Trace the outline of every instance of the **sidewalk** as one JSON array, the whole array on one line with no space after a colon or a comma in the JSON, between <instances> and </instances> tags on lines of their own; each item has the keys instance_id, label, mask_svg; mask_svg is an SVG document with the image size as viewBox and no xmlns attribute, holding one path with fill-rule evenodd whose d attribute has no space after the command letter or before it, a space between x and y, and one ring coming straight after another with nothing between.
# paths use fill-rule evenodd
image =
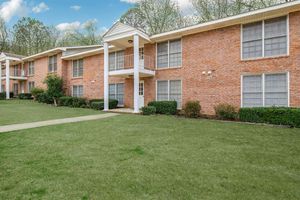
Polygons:
<instances>
[{"instance_id":1,"label":"sidewalk","mask_svg":"<svg viewBox=\"0 0 300 200\"><path fill-rule=\"evenodd\" d=\"M94 120L103 119L119 115L120 114L112 113L108 113L106 114L92 115L77 117L71 118L67 118L51 120L36 122L29 123L17 124L10 125L0 126L0 133L15 131L27 129L42 127L47 126L62 124L78 122Z\"/></svg>"}]
</instances>

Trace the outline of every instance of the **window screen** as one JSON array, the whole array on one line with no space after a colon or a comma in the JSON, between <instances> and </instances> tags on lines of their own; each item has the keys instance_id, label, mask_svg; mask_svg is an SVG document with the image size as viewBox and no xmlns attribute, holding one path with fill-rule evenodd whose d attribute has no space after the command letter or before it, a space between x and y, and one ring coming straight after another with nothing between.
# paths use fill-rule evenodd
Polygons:
<instances>
[{"instance_id":1,"label":"window screen","mask_svg":"<svg viewBox=\"0 0 300 200\"><path fill-rule=\"evenodd\" d=\"M28 71L29 75L34 75L34 62L32 61L28 63Z\"/></svg>"},{"instance_id":2,"label":"window screen","mask_svg":"<svg viewBox=\"0 0 300 200\"><path fill-rule=\"evenodd\" d=\"M251 58L262 57L262 22L257 22L259 23L254 23L246 25L243 26L243 58L248 59L246 58Z\"/></svg>"},{"instance_id":3,"label":"window screen","mask_svg":"<svg viewBox=\"0 0 300 200\"><path fill-rule=\"evenodd\" d=\"M124 51L118 51L120 52L116 52L116 70L123 69L124 69Z\"/></svg>"},{"instance_id":4,"label":"window screen","mask_svg":"<svg viewBox=\"0 0 300 200\"><path fill-rule=\"evenodd\" d=\"M177 40L173 41L170 41L169 46L170 44L169 57L170 55L169 60L169 67L176 67L181 66L181 55L182 57L181 48L181 40Z\"/></svg>"},{"instance_id":5,"label":"window screen","mask_svg":"<svg viewBox=\"0 0 300 200\"><path fill-rule=\"evenodd\" d=\"M287 54L287 21L286 17L280 17L282 18L278 18L265 21L265 56L271 56L282 55Z\"/></svg>"},{"instance_id":6,"label":"window screen","mask_svg":"<svg viewBox=\"0 0 300 200\"><path fill-rule=\"evenodd\" d=\"M169 92L170 90L169 100L175 100L177 103L177 107L180 108L181 108L181 103L182 99L181 101L182 96L181 91L181 81L179 80L172 80L168 83L170 84L169 88L170 86Z\"/></svg>"},{"instance_id":7,"label":"window screen","mask_svg":"<svg viewBox=\"0 0 300 200\"><path fill-rule=\"evenodd\" d=\"M56 72L57 70L57 57L55 54L54 56L50 56L49 59L49 64L48 68L49 72Z\"/></svg>"},{"instance_id":8,"label":"window screen","mask_svg":"<svg viewBox=\"0 0 300 200\"><path fill-rule=\"evenodd\" d=\"M111 71L115 70L115 62L116 56L115 52L111 53L109 55L109 71Z\"/></svg>"},{"instance_id":9,"label":"window screen","mask_svg":"<svg viewBox=\"0 0 300 200\"><path fill-rule=\"evenodd\" d=\"M81 60L74 60L73 63L73 77L82 77L83 75L83 59L79 59Z\"/></svg>"},{"instance_id":10,"label":"window screen","mask_svg":"<svg viewBox=\"0 0 300 200\"><path fill-rule=\"evenodd\" d=\"M288 89L287 74L268 74L270 75L265 75L265 106L288 106Z\"/></svg>"},{"instance_id":11,"label":"window screen","mask_svg":"<svg viewBox=\"0 0 300 200\"><path fill-rule=\"evenodd\" d=\"M157 81L157 100L160 101L168 100L169 99L168 92L168 81Z\"/></svg>"},{"instance_id":12,"label":"window screen","mask_svg":"<svg viewBox=\"0 0 300 200\"><path fill-rule=\"evenodd\" d=\"M168 42L165 42L157 44L157 68L167 68L168 66Z\"/></svg>"},{"instance_id":13,"label":"window screen","mask_svg":"<svg viewBox=\"0 0 300 200\"><path fill-rule=\"evenodd\" d=\"M243 79L243 107L262 107L263 105L263 98L262 79L262 75L256 75L254 76L244 76Z\"/></svg>"},{"instance_id":14,"label":"window screen","mask_svg":"<svg viewBox=\"0 0 300 200\"><path fill-rule=\"evenodd\" d=\"M119 83L117 84L110 84L109 87L109 99L114 99L118 100L118 106L123 106L124 104L124 85L123 83Z\"/></svg>"},{"instance_id":15,"label":"window screen","mask_svg":"<svg viewBox=\"0 0 300 200\"><path fill-rule=\"evenodd\" d=\"M74 85L73 88L73 92L72 96L75 97L83 97L83 86L81 85Z\"/></svg>"}]
</instances>

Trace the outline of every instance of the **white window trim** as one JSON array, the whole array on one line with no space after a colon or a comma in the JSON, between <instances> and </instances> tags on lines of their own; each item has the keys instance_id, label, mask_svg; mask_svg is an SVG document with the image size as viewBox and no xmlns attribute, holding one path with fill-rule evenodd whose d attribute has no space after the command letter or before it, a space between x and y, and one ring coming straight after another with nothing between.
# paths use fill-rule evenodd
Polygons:
<instances>
[{"instance_id":1,"label":"white window trim","mask_svg":"<svg viewBox=\"0 0 300 200\"><path fill-rule=\"evenodd\" d=\"M243 26L248 24L250 23L245 23L241 24L240 32L241 30L240 36L241 40L240 41L240 53L241 61L262 60L260 59L263 59L274 58L290 56L290 38L289 31L290 33L289 26L289 14L281 16L275 18L286 17L287 29L287 52L286 54L282 54L273 56L265 56L264 48L265 39L264 37L265 21L270 19L274 19L274 18L270 18L258 21L255 22L262 22L262 55L261 57L249 58L243 58ZM253 23L255 23L254 21Z\"/></svg>"},{"instance_id":2,"label":"white window trim","mask_svg":"<svg viewBox=\"0 0 300 200\"><path fill-rule=\"evenodd\" d=\"M79 62L77 61L82 60L83 66L82 64L83 72L84 74L84 59L74 59L76 60L72 60L72 78L75 78L73 79L78 78L83 78L83 73L82 76L74 76L74 61L75 61ZM78 67L77 72L79 75L79 69Z\"/></svg>"},{"instance_id":3,"label":"white window trim","mask_svg":"<svg viewBox=\"0 0 300 200\"><path fill-rule=\"evenodd\" d=\"M262 93L263 103L263 107L265 107L265 75L271 75L282 74L286 74L287 80L287 93L288 103L287 107L290 107L290 73L289 71L285 72L287 71L283 72L273 72L257 74L257 73L246 74L242 74L241 77L241 91L240 100L241 104L240 107L243 108L244 108L243 103L243 80L244 76L256 76L260 75L262 78ZM247 106L246 108L248 108Z\"/></svg>"},{"instance_id":4,"label":"white window trim","mask_svg":"<svg viewBox=\"0 0 300 200\"><path fill-rule=\"evenodd\" d=\"M114 54L114 69L112 70L109 69L109 71L116 71L125 69L125 58L126 54L125 56L125 50L119 50L117 51L109 52L109 54ZM124 61L123 68L121 69L117 69L117 53L120 52L124 52L123 58L124 56ZM109 64L110 66L110 63Z\"/></svg>"},{"instance_id":5,"label":"white window trim","mask_svg":"<svg viewBox=\"0 0 300 200\"><path fill-rule=\"evenodd\" d=\"M161 80L156 80L156 84L155 89L156 90L155 95L156 95L155 100L158 101L158 97L157 99L158 93L158 89L157 91L158 83L160 81L167 81L168 83L168 101L170 101L170 81L180 81L181 87L181 106L177 108L177 109L181 110L183 106L182 103L183 105L183 88L182 79L176 79L164 80L165 79Z\"/></svg>"},{"instance_id":6,"label":"white window trim","mask_svg":"<svg viewBox=\"0 0 300 200\"><path fill-rule=\"evenodd\" d=\"M80 98L84 97L84 86L82 85L72 85L72 89L71 87L72 91L72 95L70 96ZM79 97L78 95L76 96L74 96L74 86L78 87L81 86L82 86L82 96Z\"/></svg>"},{"instance_id":7,"label":"white window trim","mask_svg":"<svg viewBox=\"0 0 300 200\"><path fill-rule=\"evenodd\" d=\"M172 69L181 68L182 66L183 58L182 54L183 54L182 42L182 38L175 38L177 39L167 40L168 44L168 66L163 68L158 68L158 44L160 43L167 42L165 41L164 41L156 43L156 64L155 62L156 67L155 65L156 70L161 70ZM180 66L178 66L170 67L170 41L174 41L176 40L180 40L181 46L181 61Z\"/></svg>"},{"instance_id":8,"label":"white window trim","mask_svg":"<svg viewBox=\"0 0 300 200\"><path fill-rule=\"evenodd\" d=\"M34 65L34 61L29 61L28 64L28 76L33 76L35 73ZM32 62L32 66L31 64ZM33 70L33 74L32 72Z\"/></svg>"},{"instance_id":9,"label":"white window trim","mask_svg":"<svg viewBox=\"0 0 300 200\"><path fill-rule=\"evenodd\" d=\"M118 107L124 107L125 97L125 83L122 82L118 83L111 83L108 85L114 85L115 89L115 98L113 98L117 100L117 85L119 84L123 84L123 88L124 86L123 90L124 94L123 95L123 104L118 104ZM110 97L110 94L109 95Z\"/></svg>"},{"instance_id":10,"label":"white window trim","mask_svg":"<svg viewBox=\"0 0 300 200\"><path fill-rule=\"evenodd\" d=\"M58 62L58 58L57 54L49 56L48 57L48 73L53 73L57 72ZM50 61L50 57L53 57L56 56L56 69L55 71L53 65L51 71L49 69Z\"/></svg>"}]
</instances>

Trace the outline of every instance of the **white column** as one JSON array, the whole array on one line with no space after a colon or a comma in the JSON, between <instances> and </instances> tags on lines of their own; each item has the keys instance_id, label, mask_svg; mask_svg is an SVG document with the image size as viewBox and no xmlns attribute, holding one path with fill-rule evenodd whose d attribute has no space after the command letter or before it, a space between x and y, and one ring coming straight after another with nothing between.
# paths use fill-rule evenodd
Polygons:
<instances>
[{"instance_id":1,"label":"white column","mask_svg":"<svg viewBox=\"0 0 300 200\"><path fill-rule=\"evenodd\" d=\"M9 68L10 62L7 58L6 60L6 99L10 99L10 94L9 96L10 90L10 70Z\"/></svg>"},{"instance_id":2,"label":"white column","mask_svg":"<svg viewBox=\"0 0 300 200\"><path fill-rule=\"evenodd\" d=\"M109 62L109 53L108 44L106 41L104 44L104 111L108 111L109 109L109 85L108 81L109 65L108 60Z\"/></svg>"},{"instance_id":3,"label":"white column","mask_svg":"<svg viewBox=\"0 0 300 200\"><path fill-rule=\"evenodd\" d=\"M134 35L134 113L139 113L139 37L138 35Z\"/></svg>"},{"instance_id":4,"label":"white column","mask_svg":"<svg viewBox=\"0 0 300 200\"><path fill-rule=\"evenodd\" d=\"M2 92L2 62L0 62L0 92Z\"/></svg>"}]
</instances>

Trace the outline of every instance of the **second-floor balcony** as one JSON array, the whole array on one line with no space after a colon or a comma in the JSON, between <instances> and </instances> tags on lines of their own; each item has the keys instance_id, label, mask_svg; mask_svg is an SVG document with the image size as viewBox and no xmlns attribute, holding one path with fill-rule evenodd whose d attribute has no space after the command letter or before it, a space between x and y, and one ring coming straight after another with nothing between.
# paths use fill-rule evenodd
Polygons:
<instances>
[{"instance_id":1,"label":"second-floor balcony","mask_svg":"<svg viewBox=\"0 0 300 200\"><path fill-rule=\"evenodd\" d=\"M27 71L20 69L11 69L10 72L9 77L10 79L19 80L26 80L27 78ZM2 78L2 79L6 77L6 70L4 69L2 69L2 74L1 72Z\"/></svg>"},{"instance_id":2,"label":"second-floor balcony","mask_svg":"<svg viewBox=\"0 0 300 200\"><path fill-rule=\"evenodd\" d=\"M109 60L109 76L122 77L128 77L133 76L134 72L134 55L126 55L122 56L116 56L116 57L112 59L111 57ZM140 55L139 58L139 71L140 77L150 77L155 75L155 58L147 55Z\"/></svg>"}]
</instances>

